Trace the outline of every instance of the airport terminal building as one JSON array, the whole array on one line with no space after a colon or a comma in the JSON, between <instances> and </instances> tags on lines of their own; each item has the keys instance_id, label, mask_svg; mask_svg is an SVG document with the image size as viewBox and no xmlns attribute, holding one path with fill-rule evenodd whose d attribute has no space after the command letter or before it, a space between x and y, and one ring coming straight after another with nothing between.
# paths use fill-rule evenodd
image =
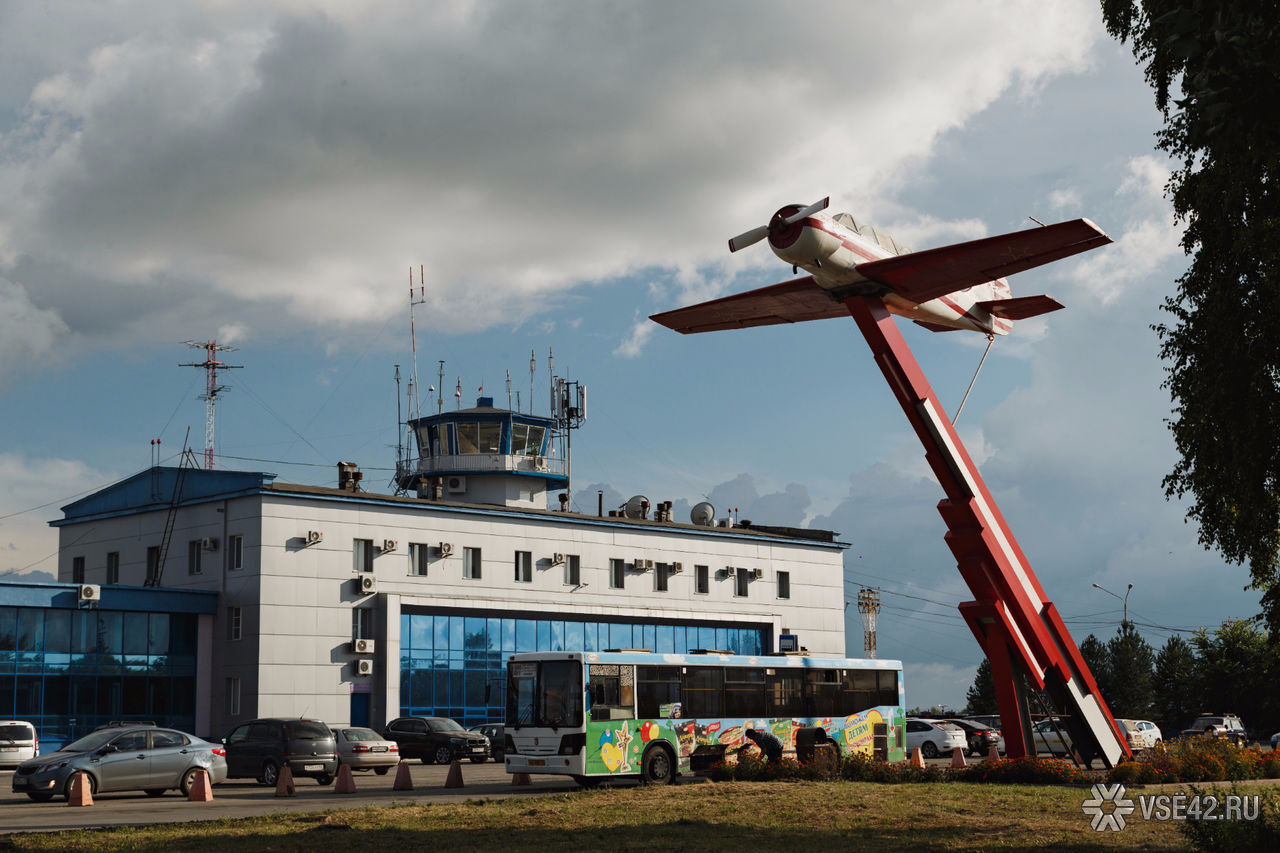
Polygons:
<instances>
[{"instance_id":1,"label":"airport terminal building","mask_svg":"<svg viewBox=\"0 0 1280 853\"><path fill-rule=\"evenodd\" d=\"M845 654L842 544L826 531L730 525L703 509L695 523L674 521L662 503L632 502L628 513L586 514L544 509L548 492L568 484L560 460L548 452L550 420L495 408L482 398L476 408L434 415L414 421L421 457L400 474L414 487L404 496L362 492L356 466L341 464L334 487L278 483L269 473L155 467L64 507L59 529L59 601L77 598L71 613L86 638L104 618L112 638L118 621L122 660L140 643L136 617L108 615L131 594L157 620L169 619L169 642L182 652L167 663L166 704L114 704L100 690L93 700L100 717L160 718L212 737L255 715L312 716L332 723L379 724L404 714L445 715L468 725L502 718L506 656L518 651L642 648L674 653L706 648L749 654L779 651L782 635L794 635L813 654ZM39 716L51 726L72 708L46 686ZM0 646L34 642L20 629L6 642L7 587L0 586ZM0 671L0 716L7 714L4 673Z\"/></svg>"}]
</instances>

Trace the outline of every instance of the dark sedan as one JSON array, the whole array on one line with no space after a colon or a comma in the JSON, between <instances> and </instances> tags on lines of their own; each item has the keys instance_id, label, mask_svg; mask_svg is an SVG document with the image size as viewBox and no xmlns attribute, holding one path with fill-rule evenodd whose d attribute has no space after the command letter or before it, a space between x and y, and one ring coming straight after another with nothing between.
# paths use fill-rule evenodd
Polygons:
<instances>
[{"instance_id":1,"label":"dark sedan","mask_svg":"<svg viewBox=\"0 0 1280 853\"><path fill-rule=\"evenodd\" d=\"M1003 752L1004 744L999 730L971 719L949 719L948 722L955 724L964 730L968 745L968 751L971 756L978 756L987 754L992 745L996 745L999 752Z\"/></svg>"},{"instance_id":2,"label":"dark sedan","mask_svg":"<svg viewBox=\"0 0 1280 853\"><path fill-rule=\"evenodd\" d=\"M484 763L490 756L489 740L479 733L468 731L452 719L437 717L403 717L390 721L383 733L384 737L398 744L401 757L407 759L418 758L424 763L447 764L454 760L469 759L474 763Z\"/></svg>"}]
</instances>

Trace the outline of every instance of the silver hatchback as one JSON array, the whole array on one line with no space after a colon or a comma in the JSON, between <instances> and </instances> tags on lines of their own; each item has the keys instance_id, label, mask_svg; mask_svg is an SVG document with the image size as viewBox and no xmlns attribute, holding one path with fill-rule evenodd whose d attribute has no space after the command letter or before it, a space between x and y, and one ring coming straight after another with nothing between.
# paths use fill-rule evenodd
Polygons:
<instances>
[{"instance_id":1,"label":"silver hatchback","mask_svg":"<svg viewBox=\"0 0 1280 853\"><path fill-rule=\"evenodd\" d=\"M199 769L208 771L211 785L226 779L227 768L224 747L176 730L147 726L143 727L118 727L98 730L53 752L22 763L13 775L12 790L41 802L50 800L57 794L69 795L73 775L79 771L87 773L91 793L140 790L151 796L158 796L175 787L188 794Z\"/></svg>"},{"instance_id":2,"label":"silver hatchback","mask_svg":"<svg viewBox=\"0 0 1280 853\"><path fill-rule=\"evenodd\" d=\"M379 775L384 775L400 761L399 748L397 743L386 739L372 729L363 727L343 727L332 729L335 741L339 764L348 766L354 771L372 770Z\"/></svg>"}]
</instances>

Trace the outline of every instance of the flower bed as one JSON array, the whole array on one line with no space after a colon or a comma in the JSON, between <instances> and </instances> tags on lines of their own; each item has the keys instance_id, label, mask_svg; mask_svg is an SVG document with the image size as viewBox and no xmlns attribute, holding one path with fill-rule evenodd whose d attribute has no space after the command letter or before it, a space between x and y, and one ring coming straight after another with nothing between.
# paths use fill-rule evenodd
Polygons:
<instances>
[{"instance_id":1,"label":"flower bed","mask_svg":"<svg viewBox=\"0 0 1280 853\"><path fill-rule=\"evenodd\" d=\"M1240 748L1223 738L1189 738L1171 743L1163 743L1137 754L1134 760L1121 763L1109 772L1108 777L1110 781L1128 784L1148 784L1170 782L1230 781L1248 779L1280 779L1280 756L1273 752L1265 753L1253 748Z\"/></svg>"}]
</instances>

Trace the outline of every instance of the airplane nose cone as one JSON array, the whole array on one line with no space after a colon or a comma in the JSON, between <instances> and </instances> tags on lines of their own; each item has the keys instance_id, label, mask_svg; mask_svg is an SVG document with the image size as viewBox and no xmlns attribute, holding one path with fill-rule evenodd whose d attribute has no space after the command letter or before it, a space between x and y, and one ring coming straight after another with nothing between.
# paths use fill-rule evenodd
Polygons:
<instances>
[{"instance_id":1,"label":"airplane nose cone","mask_svg":"<svg viewBox=\"0 0 1280 853\"><path fill-rule=\"evenodd\" d=\"M789 224L785 223L785 219L800 210L802 206L797 204L790 204L779 209L770 220L768 239L771 246L776 249L786 249L791 247L801 235L805 227L803 221Z\"/></svg>"}]
</instances>

